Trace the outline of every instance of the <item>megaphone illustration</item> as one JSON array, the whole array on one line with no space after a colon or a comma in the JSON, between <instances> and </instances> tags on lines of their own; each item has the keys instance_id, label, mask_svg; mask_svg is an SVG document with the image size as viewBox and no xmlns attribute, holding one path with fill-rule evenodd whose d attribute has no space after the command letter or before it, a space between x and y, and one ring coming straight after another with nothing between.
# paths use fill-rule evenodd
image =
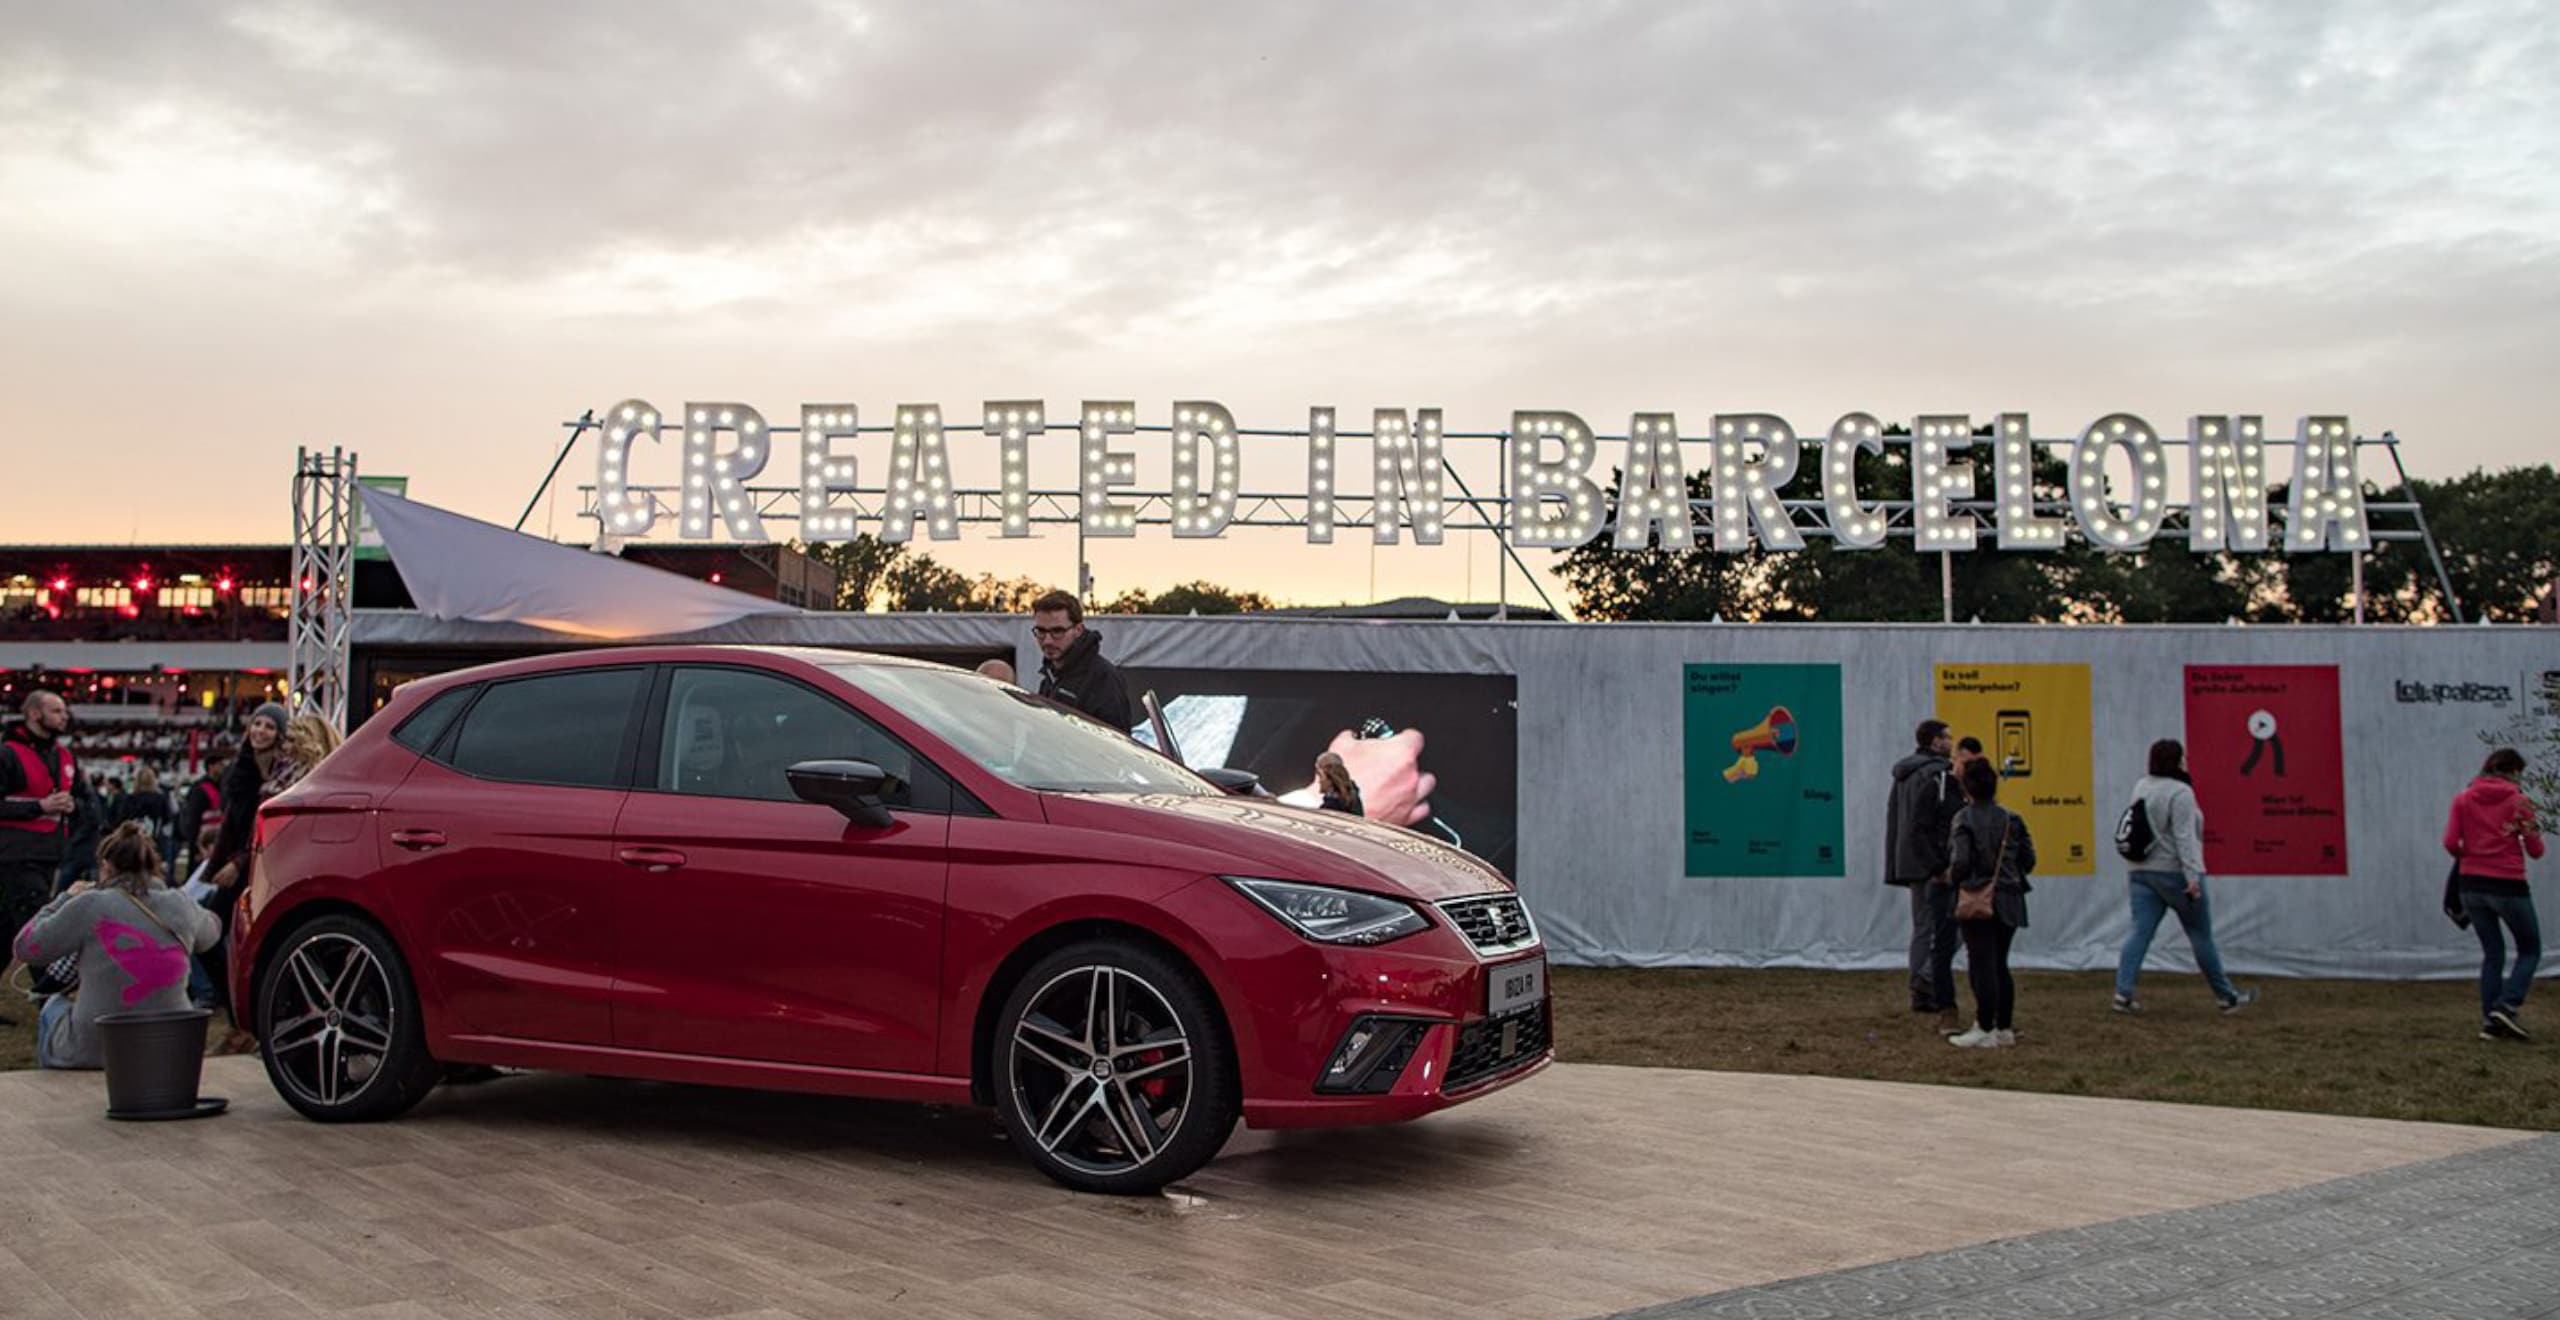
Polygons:
<instances>
[{"instance_id":1,"label":"megaphone illustration","mask_svg":"<svg viewBox=\"0 0 2560 1320\"><path fill-rule=\"evenodd\" d=\"M1776 706L1759 724L1734 734L1730 742L1739 759L1722 773L1727 782L1732 783L1756 777L1758 770L1757 753L1766 750L1784 756L1791 756L1798 744L1798 730L1794 717L1784 706Z\"/></svg>"}]
</instances>

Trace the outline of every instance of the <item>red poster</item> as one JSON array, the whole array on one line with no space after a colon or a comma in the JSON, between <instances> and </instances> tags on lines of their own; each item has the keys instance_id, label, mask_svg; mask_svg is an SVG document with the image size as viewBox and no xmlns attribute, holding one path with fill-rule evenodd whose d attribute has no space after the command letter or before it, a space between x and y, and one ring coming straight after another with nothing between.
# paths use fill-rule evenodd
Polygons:
<instances>
[{"instance_id":1,"label":"red poster","mask_svg":"<svg viewBox=\"0 0 2560 1320\"><path fill-rule=\"evenodd\" d=\"M2339 680L2334 666L2191 666L2186 667L2185 721L2189 771L2205 817L2204 855L2209 874L2343 876L2347 871Z\"/></svg>"}]
</instances>

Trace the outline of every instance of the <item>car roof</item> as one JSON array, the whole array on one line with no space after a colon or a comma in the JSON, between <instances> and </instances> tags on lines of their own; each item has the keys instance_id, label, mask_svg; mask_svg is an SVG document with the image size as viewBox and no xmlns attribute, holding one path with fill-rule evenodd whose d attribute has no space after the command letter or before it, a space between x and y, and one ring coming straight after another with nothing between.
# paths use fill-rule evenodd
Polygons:
<instances>
[{"instance_id":1,"label":"car roof","mask_svg":"<svg viewBox=\"0 0 2560 1320\"><path fill-rule=\"evenodd\" d=\"M848 666L937 670L956 673L966 672L938 662L911 657L810 646L701 644L590 648L515 658L429 676L404 686L426 695L464 684L591 666L717 661L745 656L769 656L815 666Z\"/></svg>"}]
</instances>

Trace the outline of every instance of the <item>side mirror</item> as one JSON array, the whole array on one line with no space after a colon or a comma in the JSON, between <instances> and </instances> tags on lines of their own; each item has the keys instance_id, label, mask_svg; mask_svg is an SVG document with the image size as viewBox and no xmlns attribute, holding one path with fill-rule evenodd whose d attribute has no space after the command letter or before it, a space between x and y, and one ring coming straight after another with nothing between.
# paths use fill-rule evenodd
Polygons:
<instances>
[{"instance_id":1,"label":"side mirror","mask_svg":"<svg viewBox=\"0 0 2560 1320\"><path fill-rule=\"evenodd\" d=\"M1249 771L1220 767L1194 769L1195 773L1229 795L1254 797L1267 796L1257 774Z\"/></svg>"},{"instance_id":2,"label":"side mirror","mask_svg":"<svg viewBox=\"0 0 2560 1320\"><path fill-rule=\"evenodd\" d=\"M877 829L891 826L894 820L880 797L894 779L872 762L853 760L818 760L795 763L787 768L786 777L791 788L802 800L834 809L855 825Z\"/></svg>"}]
</instances>

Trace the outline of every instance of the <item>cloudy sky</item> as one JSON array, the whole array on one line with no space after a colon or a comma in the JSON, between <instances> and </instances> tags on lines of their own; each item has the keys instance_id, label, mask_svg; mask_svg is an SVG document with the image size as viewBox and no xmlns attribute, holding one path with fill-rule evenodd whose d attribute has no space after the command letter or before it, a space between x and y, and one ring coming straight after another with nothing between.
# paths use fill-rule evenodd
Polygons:
<instances>
[{"instance_id":1,"label":"cloudy sky","mask_svg":"<svg viewBox=\"0 0 2560 1320\"><path fill-rule=\"evenodd\" d=\"M2362 430L2395 429L2421 475L2552 459L2560 313L2560 8L2541 0L2430 3L1428 4L82 4L0 0L0 427L14 477L0 493L0 542L283 540L293 447L343 443L432 502L510 522L543 475L563 419L621 398L745 400L784 420L804 401L940 402L967 418L982 398L1132 398L1157 423L1177 397L1225 400L1246 424L1298 425L1306 407L1443 406L1453 427L1501 425L1512 407L1572 407L1612 430L1634 409L1778 411L1815 430L1840 412L2032 410L2048 436L2124 407L2175 431L2192 411L2348 411ZM1396 592L1490 596L1493 549L1308 548L1286 532L1180 546L1159 529L1093 554L1102 593L1203 575L1317 601ZM1071 578L1072 536L937 549L968 569ZM574 493L532 523L577 536ZM672 479L673 463L644 453L638 475Z\"/></svg>"}]
</instances>

